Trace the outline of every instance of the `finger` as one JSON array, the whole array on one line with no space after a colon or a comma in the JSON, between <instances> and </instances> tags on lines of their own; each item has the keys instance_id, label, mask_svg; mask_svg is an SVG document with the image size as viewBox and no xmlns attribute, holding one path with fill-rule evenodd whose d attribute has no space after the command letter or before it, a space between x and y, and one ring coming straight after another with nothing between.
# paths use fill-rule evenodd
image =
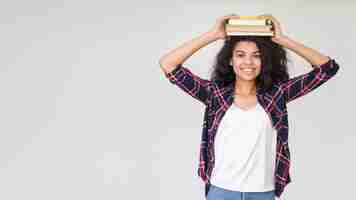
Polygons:
<instances>
[{"instance_id":1,"label":"finger","mask_svg":"<svg viewBox=\"0 0 356 200\"><path fill-rule=\"evenodd\" d=\"M232 15L227 15L220 18L218 20L221 24L221 22L228 23L226 22L230 19L233 19L238 18L238 15L234 14L230 14Z\"/></svg>"},{"instance_id":2,"label":"finger","mask_svg":"<svg viewBox=\"0 0 356 200\"><path fill-rule=\"evenodd\" d=\"M231 18L236 18L240 17L236 14L232 14L224 16L221 18L224 20Z\"/></svg>"},{"instance_id":3,"label":"finger","mask_svg":"<svg viewBox=\"0 0 356 200\"><path fill-rule=\"evenodd\" d=\"M279 25L279 21L270 14L266 14L258 16L261 18L259 19L267 19L271 20L273 24Z\"/></svg>"},{"instance_id":4,"label":"finger","mask_svg":"<svg viewBox=\"0 0 356 200\"><path fill-rule=\"evenodd\" d=\"M272 15L271 14L267 14L266 17L272 20L276 23L278 23L278 20Z\"/></svg>"},{"instance_id":5,"label":"finger","mask_svg":"<svg viewBox=\"0 0 356 200\"><path fill-rule=\"evenodd\" d=\"M262 19L266 19L267 18L268 19L273 18L272 15L268 14L261 14L263 15L259 15L258 18Z\"/></svg>"}]
</instances>

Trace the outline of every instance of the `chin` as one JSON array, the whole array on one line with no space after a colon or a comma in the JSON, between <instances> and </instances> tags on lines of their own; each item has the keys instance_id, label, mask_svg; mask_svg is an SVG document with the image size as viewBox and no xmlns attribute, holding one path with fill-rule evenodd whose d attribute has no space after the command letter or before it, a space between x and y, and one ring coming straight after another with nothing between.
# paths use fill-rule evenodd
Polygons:
<instances>
[{"instance_id":1,"label":"chin","mask_svg":"<svg viewBox=\"0 0 356 200\"><path fill-rule=\"evenodd\" d=\"M252 78L239 78L245 81L255 81L256 79L256 77Z\"/></svg>"},{"instance_id":2,"label":"chin","mask_svg":"<svg viewBox=\"0 0 356 200\"><path fill-rule=\"evenodd\" d=\"M236 76L238 80L239 79L246 81L251 81L256 80L257 76L258 75L255 75L251 76Z\"/></svg>"}]
</instances>

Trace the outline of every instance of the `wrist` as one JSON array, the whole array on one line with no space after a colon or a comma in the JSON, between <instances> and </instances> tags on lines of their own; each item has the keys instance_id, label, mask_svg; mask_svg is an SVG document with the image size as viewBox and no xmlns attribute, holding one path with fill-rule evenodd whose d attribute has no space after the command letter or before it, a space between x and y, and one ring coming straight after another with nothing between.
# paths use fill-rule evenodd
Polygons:
<instances>
[{"instance_id":1,"label":"wrist","mask_svg":"<svg viewBox=\"0 0 356 200\"><path fill-rule=\"evenodd\" d=\"M213 31L208 31L202 34L207 38L207 39L211 41L215 41L221 39L218 33L217 33Z\"/></svg>"},{"instance_id":2,"label":"wrist","mask_svg":"<svg viewBox=\"0 0 356 200\"><path fill-rule=\"evenodd\" d=\"M277 38L274 39L274 41L280 45L284 46L284 47L288 48L292 45L293 41L293 39L292 41L289 37L282 35L284 36L281 36Z\"/></svg>"}]
</instances>

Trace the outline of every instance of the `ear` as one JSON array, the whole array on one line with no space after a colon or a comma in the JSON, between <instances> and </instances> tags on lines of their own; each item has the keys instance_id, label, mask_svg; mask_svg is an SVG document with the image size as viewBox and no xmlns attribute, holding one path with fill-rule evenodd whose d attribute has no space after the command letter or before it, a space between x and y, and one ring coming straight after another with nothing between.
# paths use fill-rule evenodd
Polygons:
<instances>
[{"instance_id":1,"label":"ear","mask_svg":"<svg viewBox=\"0 0 356 200\"><path fill-rule=\"evenodd\" d=\"M232 59L230 59L230 65L233 66Z\"/></svg>"}]
</instances>

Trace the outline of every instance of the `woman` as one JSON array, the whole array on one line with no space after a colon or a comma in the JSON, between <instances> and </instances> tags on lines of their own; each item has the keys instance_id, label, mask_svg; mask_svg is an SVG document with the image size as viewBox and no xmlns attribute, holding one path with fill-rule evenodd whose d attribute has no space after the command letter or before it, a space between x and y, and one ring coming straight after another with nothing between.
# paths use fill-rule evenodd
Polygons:
<instances>
[{"instance_id":1,"label":"woman","mask_svg":"<svg viewBox=\"0 0 356 200\"><path fill-rule=\"evenodd\" d=\"M238 18L238 15L228 15L218 19L213 28L199 36L187 42L163 56L160 60L160 67L170 81L201 102L206 106L204 117L198 174L205 183L205 194L208 200L231 199L272 200L276 197L280 197L286 185L292 182L289 175L290 161L290 153L288 143L288 116L286 104L293 100L306 94L318 87L335 75L339 68L335 60L301 44L282 34L279 22L272 15L260 15L272 21L275 34L271 37L265 37L239 36L227 37L224 25L229 18ZM193 73L181 64L198 50L210 43L221 39L225 40L224 45L217 55L213 73L210 80L203 79ZM291 50L308 61L313 68L310 72L290 79L286 67L286 52L284 48Z\"/></svg>"}]
</instances>

